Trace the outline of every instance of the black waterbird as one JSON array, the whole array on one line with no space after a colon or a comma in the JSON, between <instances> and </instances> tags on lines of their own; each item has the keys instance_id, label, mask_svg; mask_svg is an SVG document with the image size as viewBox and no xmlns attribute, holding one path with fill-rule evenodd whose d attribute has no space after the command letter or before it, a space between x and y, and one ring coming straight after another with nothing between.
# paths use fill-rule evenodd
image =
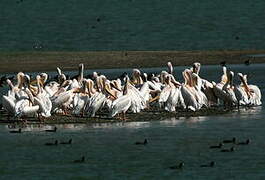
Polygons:
<instances>
[{"instance_id":1,"label":"black waterbird","mask_svg":"<svg viewBox=\"0 0 265 180\"><path fill-rule=\"evenodd\" d=\"M236 150L234 149L236 148L232 147L229 149L222 149L221 152L234 152Z\"/></svg>"},{"instance_id":2,"label":"black waterbird","mask_svg":"<svg viewBox=\"0 0 265 180\"><path fill-rule=\"evenodd\" d=\"M221 62L220 63L221 66L226 66L226 61L223 61Z\"/></svg>"},{"instance_id":3,"label":"black waterbird","mask_svg":"<svg viewBox=\"0 0 265 180\"><path fill-rule=\"evenodd\" d=\"M236 138L234 136L232 140L223 140L223 143L235 143L236 142Z\"/></svg>"},{"instance_id":4,"label":"black waterbird","mask_svg":"<svg viewBox=\"0 0 265 180\"><path fill-rule=\"evenodd\" d=\"M61 144L72 144L72 139L68 140L70 141L62 142L59 143Z\"/></svg>"},{"instance_id":5,"label":"black waterbird","mask_svg":"<svg viewBox=\"0 0 265 180\"><path fill-rule=\"evenodd\" d=\"M208 164L202 165L199 167L214 167L215 166L215 162L213 161L212 161Z\"/></svg>"},{"instance_id":6,"label":"black waterbird","mask_svg":"<svg viewBox=\"0 0 265 180\"><path fill-rule=\"evenodd\" d=\"M135 145L144 145L148 144L147 139L145 139L144 142L135 142Z\"/></svg>"},{"instance_id":7,"label":"black waterbird","mask_svg":"<svg viewBox=\"0 0 265 180\"><path fill-rule=\"evenodd\" d=\"M56 132L57 131L57 127L54 127L54 129L44 130L47 132Z\"/></svg>"},{"instance_id":8,"label":"black waterbird","mask_svg":"<svg viewBox=\"0 0 265 180\"><path fill-rule=\"evenodd\" d=\"M223 143L219 143L219 145L211 146L209 147L212 149L217 148L221 148L223 145Z\"/></svg>"},{"instance_id":9,"label":"black waterbird","mask_svg":"<svg viewBox=\"0 0 265 180\"><path fill-rule=\"evenodd\" d=\"M81 159L75 160L72 162L77 163L84 163L85 161L85 156L82 156Z\"/></svg>"},{"instance_id":10,"label":"black waterbird","mask_svg":"<svg viewBox=\"0 0 265 180\"><path fill-rule=\"evenodd\" d=\"M56 141L53 143L45 143L46 146L57 146L58 144L58 140L54 140Z\"/></svg>"},{"instance_id":11,"label":"black waterbird","mask_svg":"<svg viewBox=\"0 0 265 180\"><path fill-rule=\"evenodd\" d=\"M250 139L248 139L244 142L240 142L236 144L238 145L248 145L250 143Z\"/></svg>"},{"instance_id":12,"label":"black waterbird","mask_svg":"<svg viewBox=\"0 0 265 180\"><path fill-rule=\"evenodd\" d=\"M173 169L183 169L184 166L184 162L182 162L178 165L171 166L168 168Z\"/></svg>"},{"instance_id":13,"label":"black waterbird","mask_svg":"<svg viewBox=\"0 0 265 180\"><path fill-rule=\"evenodd\" d=\"M249 59L245 61L244 60L244 64L247 66L251 65L250 64L250 60Z\"/></svg>"},{"instance_id":14,"label":"black waterbird","mask_svg":"<svg viewBox=\"0 0 265 180\"><path fill-rule=\"evenodd\" d=\"M8 131L11 133L22 133L22 129L20 127L18 130L14 130Z\"/></svg>"}]
</instances>

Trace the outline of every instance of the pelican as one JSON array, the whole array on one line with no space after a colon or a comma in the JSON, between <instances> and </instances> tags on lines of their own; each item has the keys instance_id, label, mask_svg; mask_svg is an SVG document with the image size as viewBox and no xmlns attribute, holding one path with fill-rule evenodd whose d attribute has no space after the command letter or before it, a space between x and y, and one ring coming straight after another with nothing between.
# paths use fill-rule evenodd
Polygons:
<instances>
[{"instance_id":1,"label":"pelican","mask_svg":"<svg viewBox=\"0 0 265 180\"><path fill-rule=\"evenodd\" d=\"M201 82L201 88L200 86L201 91L205 94L203 96L205 95L207 99L209 107L211 105L216 105L218 102L218 98L215 96L212 83L211 83L207 80L200 77L199 77ZM197 75L199 76L199 74L201 68L201 64L199 62L195 62L192 67L192 72ZM226 72L226 67L223 68L225 68L224 72Z\"/></svg>"},{"instance_id":2,"label":"pelican","mask_svg":"<svg viewBox=\"0 0 265 180\"><path fill-rule=\"evenodd\" d=\"M221 79L227 80L226 81L226 82L222 87L222 83L218 83L220 84L218 86L215 82L211 82L213 83L213 88L216 96L223 101L223 104L227 107L232 106L237 104L237 101L236 96L234 92L233 79L234 74L231 70L225 79L225 77Z\"/></svg>"},{"instance_id":3,"label":"pelican","mask_svg":"<svg viewBox=\"0 0 265 180\"><path fill-rule=\"evenodd\" d=\"M84 66L83 64L79 64L78 70L79 68L79 70L77 78L74 78L72 81L72 82L68 88L68 90L70 90L76 88L80 88L82 86L83 78L84 80L83 76L84 70Z\"/></svg>"},{"instance_id":4,"label":"pelican","mask_svg":"<svg viewBox=\"0 0 265 180\"><path fill-rule=\"evenodd\" d=\"M25 92L27 96L24 96L19 99L15 105L15 117L21 118L20 117L36 115L36 113L39 109L39 105L35 105L34 102L34 98L32 93L30 89L30 77L28 75L24 75L24 81L26 86L27 84L27 87L25 87L24 92Z\"/></svg>"},{"instance_id":5,"label":"pelican","mask_svg":"<svg viewBox=\"0 0 265 180\"><path fill-rule=\"evenodd\" d=\"M133 69L132 76L132 82L131 80L132 84L134 84L135 86L139 86L143 84L143 81L141 77L141 73L139 69Z\"/></svg>"},{"instance_id":6,"label":"pelican","mask_svg":"<svg viewBox=\"0 0 265 180\"><path fill-rule=\"evenodd\" d=\"M8 113L8 114L12 116L15 115L15 105L20 98L23 97L27 96L27 95L23 89L24 79L24 73L20 72L17 75L17 85L16 83L15 87L9 79L7 79L7 83L9 87L9 89L7 95L3 95L2 100L3 107Z\"/></svg>"},{"instance_id":7,"label":"pelican","mask_svg":"<svg viewBox=\"0 0 265 180\"><path fill-rule=\"evenodd\" d=\"M106 90L106 77L101 75L97 77L96 82L97 91L92 95L87 104L86 107L85 111L88 116L91 117L95 117L96 113L105 105L107 99L105 93L109 93L114 97L116 96L112 94L111 94L109 89ZM91 92L93 91L93 87L90 86Z\"/></svg>"},{"instance_id":8,"label":"pelican","mask_svg":"<svg viewBox=\"0 0 265 180\"><path fill-rule=\"evenodd\" d=\"M41 114L41 116L45 117L49 117L51 116L52 104L51 100L50 100L49 96L46 92L45 90L44 92L43 86L42 88L43 83L41 83L41 76L37 75L36 79L37 81L38 92L37 93L35 97L34 98L34 104L35 104L39 105L40 109L39 107L39 111Z\"/></svg>"},{"instance_id":9,"label":"pelican","mask_svg":"<svg viewBox=\"0 0 265 180\"><path fill-rule=\"evenodd\" d=\"M90 81L85 79L83 79L82 87L79 93L75 93L73 100L73 109L72 114L78 115L81 114L83 115L85 112L85 107L87 103L88 102L90 97L89 96L88 87L89 89L89 84L91 80Z\"/></svg>"},{"instance_id":10,"label":"pelican","mask_svg":"<svg viewBox=\"0 0 265 180\"><path fill-rule=\"evenodd\" d=\"M9 85L10 90L8 91L8 95L3 95L2 100L2 102L3 108L9 113L7 114L13 116L15 112L15 105L17 101L15 97L14 86L10 80L8 79L6 80L8 85Z\"/></svg>"},{"instance_id":11,"label":"pelican","mask_svg":"<svg viewBox=\"0 0 265 180\"><path fill-rule=\"evenodd\" d=\"M203 84L202 80L197 73L192 73L192 76L194 81L194 85L197 95L198 99L198 103L202 105L200 106L204 106L206 107L210 106L208 104L208 100L205 94L203 93L202 88L202 82Z\"/></svg>"},{"instance_id":12,"label":"pelican","mask_svg":"<svg viewBox=\"0 0 265 180\"><path fill-rule=\"evenodd\" d=\"M113 102L110 108L109 117L113 117L117 114L122 113L123 115L123 120L125 120L125 114L130 107L132 103L132 98L130 97L129 84L129 80L128 76L126 76L125 81L125 83L123 91L123 95L118 98L115 100Z\"/></svg>"},{"instance_id":13,"label":"pelican","mask_svg":"<svg viewBox=\"0 0 265 180\"><path fill-rule=\"evenodd\" d=\"M200 108L200 107L197 101L194 87L194 83L191 77L191 71L188 69L187 69L182 73L185 82L184 83L181 87L181 93L183 97L184 101L185 104L187 109L189 109L193 111L195 111Z\"/></svg>"},{"instance_id":14,"label":"pelican","mask_svg":"<svg viewBox=\"0 0 265 180\"><path fill-rule=\"evenodd\" d=\"M247 80L247 75L244 75L244 76L240 73L238 74L242 83L243 88L246 93L247 94L250 105L253 105L258 106L262 104L261 99L261 93L259 88L257 87L259 86L253 85L248 85Z\"/></svg>"},{"instance_id":15,"label":"pelican","mask_svg":"<svg viewBox=\"0 0 265 180\"><path fill-rule=\"evenodd\" d=\"M160 103L164 103L165 105L165 110L171 112L175 111L177 106L179 106L183 108L185 108L184 100L181 93L180 88L181 87L180 84L178 84L177 80L176 82L172 74L168 74L168 75L165 80L166 85L162 91L161 90L160 97L161 97L159 100Z\"/></svg>"},{"instance_id":16,"label":"pelican","mask_svg":"<svg viewBox=\"0 0 265 180\"><path fill-rule=\"evenodd\" d=\"M250 104L249 97L247 93L248 91L248 87L247 87L242 73L238 73L237 76L238 74L240 81L241 79L241 84L237 86L236 85L234 90L238 103L238 105L248 105Z\"/></svg>"},{"instance_id":17,"label":"pelican","mask_svg":"<svg viewBox=\"0 0 265 180\"><path fill-rule=\"evenodd\" d=\"M229 70L228 83L226 83L223 87L223 91L225 91L227 96L226 97L226 104L227 102L230 106L233 105L237 104L237 100L234 92L234 87L233 82L234 74L231 70L230 72Z\"/></svg>"}]
</instances>

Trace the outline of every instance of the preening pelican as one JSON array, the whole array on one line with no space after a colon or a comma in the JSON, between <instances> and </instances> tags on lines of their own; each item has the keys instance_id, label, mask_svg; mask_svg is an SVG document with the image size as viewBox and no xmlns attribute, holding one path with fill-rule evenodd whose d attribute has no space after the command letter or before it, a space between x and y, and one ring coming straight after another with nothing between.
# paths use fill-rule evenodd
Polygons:
<instances>
[{"instance_id":1,"label":"preening pelican","mask_svg":"<svg viewBox=\"0 0 265 180\"><path fill-rule=\"evenodd\" d=\"M12 116L15 114L15 105L17 101L15 97L15 93L14 86L10 80L8 79L6 80L8 85L10 89L8 92L8 95L3 95L2 99L2 103L3 107L8 113L11 117Z\"/></svg>"},{"instance_id":2,"label":"preening pelican","mask_svg":"<svg viewBox=\"0 0 265 180\"><path fill-rule=\"evenodd\" d=\"M130 107L132 103L132 97L130 97L130 92L128 88L129 84L129 79L127 75L125 82L124 88L123 91L123 95L118 98L115 100L113 102L110 108L110 110L109 117L113 117L117 114L122 113L123 115L123 120L125 120L125 114Z\"/></svg>"},{"instance_id":3,"label":"preening pelican","mask_svg":"<svg viewBox=\"0 0 265 180\"><path fill-rule=\"evenodd\" d=\"M21 117L28 116L35 116L37 112L39 109L39 105L35 105L34 102L34 98L32 93L30 89L30 77L28 75L24 75L24 81L26 86L24 90L27 96L20 97L20 99L16 102L15 107L15 116L19 118Z\"/></svg>"},{"instance_id":4,"label":"preening pelican","mask_svg":"<svg viewBox=\"0 0 265 180\"><path fill-rule=\"evenodd\" d=\"M213 83L213 87L215 95L220 99L222 100L224 105L230 107L237 104L237 101L236 96L234 92L233 80L234 74L232 71L229 71L229 74L226 74L226 78L224 75L223 78L223 82L219 83L219 85L218 86L215 82L211 82ZM226 81L226 82L222 87L222 83L224 82L225 79Z\"/></svg>"},{"instance_id":5,"label":"preening pelican","mask_svg":"<svg viewBox=\"0 0 265 180\"><path fill-rule=\"evenodd\" d=\"M238 105L248 105L250 104L249 97L247 93L248 91L248 87L247 87L242 73L238 73L238 76L241 81L241 84L236 86L235 87L234 91L238 102Z\"/></svg>"},{"instance_id":6,"label":"preening pelican","mask_svg":"<svg viewBox=\"0 0 265 180\"><path fill-rule=\"evenodd\" d=\"M37 93L34 98L34 104L39 105L39 111L41 115L41 116L45 117L49 117L51 116L52 104L51 100L50 100L49 96L43 88L43 83L41 83L41 76L37 75L36 79L37 81L38 92Z\"/></svg>"},{"instance_id":7,"label":"preening pelican","mask_svg":"<svg viewBox=\"0 0 265 180\"><path fill-rule=\"evenodd\" d=\"M185 103L187 109L189 109L193 111L200 109L200 106L197 101L196 91L194 87L194 83L191 74L192 73L191 70L187 69L183 71L183 77L185 82L184 83L181 87L181 93Z\"/></svg>"},{"instance_id":8,"label":"preening pelican","mask_svg":"<svg viewBox=\"0 0 265 180\"><path fill-rule=\"evenodd\" d=\"M79 93L75 93L73 100L73 107L72 114L79 115L84 115L85 111L86 104L88 103L90 97L89 94L90 94L88 88L89 88L89 84L91 80L90 81L85 79L83 79L82 88L81 88Z\"/></svg>"},{"instance_id":9,"label":"preening pelican","mask_svg":"<svg viewBox=\"0 0 265 180\"><path fill-rule=\"evenodd\" d=\"M247 80L247 75L243 75L242 73L238 73L238 75L242 83L241 86L241 90L246 93L245 94L243 93L244 96L243 97L244 101L248 102L251 105L258 106L262 104L261 99L261 93L259 88L257 87L259 86L253 85L248 85ZM248 101L246 99L247 97Z\"/></svg>"}]
</instances>

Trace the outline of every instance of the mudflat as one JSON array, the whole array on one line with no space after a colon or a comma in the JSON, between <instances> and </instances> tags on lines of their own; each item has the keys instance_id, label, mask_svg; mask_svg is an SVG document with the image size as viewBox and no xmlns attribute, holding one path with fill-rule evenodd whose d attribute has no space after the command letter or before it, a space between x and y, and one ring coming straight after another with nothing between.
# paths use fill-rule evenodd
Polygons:
<instances>
[{"instance_id":1,"label":"mudflat","mask_svg":"<svg viewBox=\"0 0 265 180\"><path fill-rule=\"evenodd\" d=\"M168 61L171 61L174 66L186 65L190 65L194 62L199 61L202 65L211 64L220 64L220 62L224 61L228 64L241 64L248 60L252 63L265 63L265 50L235 50L231 51L225 50L221 50L217 51L100 51L78 52L66 52L62 51L58 52L46 52L42 51L26 52L0 52L0 73L25 71L26 72L47 71L54 71L56 67L60 67L64 70L75 70L79 63L84 63L86 69L98 69L121 68L133 68L156 67L160 67L165 66Z\"/></svg>"}]
</instances>

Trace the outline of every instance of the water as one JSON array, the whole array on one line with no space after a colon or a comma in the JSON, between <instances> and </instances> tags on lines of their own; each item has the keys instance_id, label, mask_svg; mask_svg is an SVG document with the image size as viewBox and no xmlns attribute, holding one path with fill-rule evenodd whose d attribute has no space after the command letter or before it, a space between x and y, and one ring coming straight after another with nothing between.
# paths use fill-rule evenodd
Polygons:
<instances>
[{"instance_id":1,"label":"water","mask_svg":"<svg viewBox=\"0 0 265 180\"><path fill-rule=\"evenodd\" d=\"M77 1L73 0L40 1L30 0L0 0L0 51L27 51L31 50L42 51L76 51L99 50L198 50L221 49L265 49L265 36L263 35L265 24L264 20L265 16L264 11L265 2L261 0L244 1L236 0L231 1L211 0L193 1L189 0L154 0L151 2L147 0L111 0L107 1L101 0L81 0Z\"/></svg>"},{"instance_id":2,"label":"water","mask_svg":"<svg viewBox=\"0 0 265 180\"><path fill-rule=\"evenodd\" d=\"M163 118L158 116L157 121L102 124L73 124L57 125L59 131L55 133L48 133L43 130L54 127L50 125L30 125L23 129L23 134L10 134L7 124L0 125L0 137L1 141L0 156L0 179L197 179L264 179L265 158L264 147L265 149L264 134L265 120L264 122L265 111L263 107L244 109L227 114L184 118ZM248 66L234 65L230 67L234 72L241 72L250 74L249 83L258 85L264 96L265 86L263 78L265 64ZM231 139L236 136L240 142L250 138L252 142L247 146L236 146L236 152L224 153L217 149L208 149L212 145L216 145L224 139ZM220 66L202 66L202 76L216 81L220 78L221 70ZM62 141L73 139L73 145L59 145L55 147L50 147L43 145L47 142ZM185 164L183 170L172 170L168 167L181 163L182 160ZM215 168L201 168L200 165L208 163L215 160L216 164ZM147 146L135 146L134 142L144 140L146 137L149 142ZM113 76L129 70L123 69L104 72ZM81 165L72 162L79 159L84 155L87 161ZM180 78L180 73L185 67L175 67L176 77ZM147 71L160 71L164 68L156 68L143 70ZM232 144L224 146L229 149Z\"/></svg>"}]
</instances>

